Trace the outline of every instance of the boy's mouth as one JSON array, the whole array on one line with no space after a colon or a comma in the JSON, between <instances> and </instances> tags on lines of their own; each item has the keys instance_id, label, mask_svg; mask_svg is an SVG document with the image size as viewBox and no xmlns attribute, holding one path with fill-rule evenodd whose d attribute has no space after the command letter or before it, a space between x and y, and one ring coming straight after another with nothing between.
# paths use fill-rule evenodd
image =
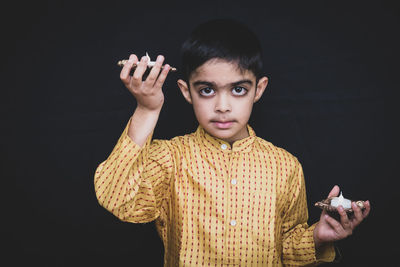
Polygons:
<instances>
[{"instance_id":1,"label":"boy's mouth","mask_svg":"<svg viewBox=\"0 0 400 267\"><path fill-rule=\"evenodd\" d=\"M212 122L217 128L222 129L226 129L231 127L234 122L235 121L231 120L229 121L212 121Z\"/></svg>"}]
</instances>

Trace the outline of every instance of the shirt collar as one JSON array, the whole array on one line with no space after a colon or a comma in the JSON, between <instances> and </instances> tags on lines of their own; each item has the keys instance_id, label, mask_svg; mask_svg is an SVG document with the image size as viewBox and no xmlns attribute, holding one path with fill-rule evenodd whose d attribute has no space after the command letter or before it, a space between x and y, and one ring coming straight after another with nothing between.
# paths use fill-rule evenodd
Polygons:
<instances>
[{"instance_id":1,"label":"shirt collar","mask_svg":"<svg viewBox=\"0 0 400 267\"><path fill-rule=\"evenodd\" d=\"M245 138L236 141L231 145L227 142L211 135L204 130L204 128L199 125L195 133L196 138L200 143L204 145L208 148L214 151L216 150L222 152L250 152L256 137L255 131L247 124L248 133L249 131L249 136Z\"/></svg>"}]
</instances>

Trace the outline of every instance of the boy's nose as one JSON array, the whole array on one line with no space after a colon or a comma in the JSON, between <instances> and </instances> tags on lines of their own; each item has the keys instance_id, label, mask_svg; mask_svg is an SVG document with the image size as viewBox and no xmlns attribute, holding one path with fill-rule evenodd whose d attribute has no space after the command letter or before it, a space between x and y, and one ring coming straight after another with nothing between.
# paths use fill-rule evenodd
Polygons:
<instances>
[{"instance_id":1,"label":"boy's nose","mask_svg":"<svg viewBox=\"0 0 400 267\"><path fill-rule=\"evenodd\" d=\"M216 112L226 112L231 111L231 107L230 102L228 97L223 95L219 95L216 102L215 109Z\"/></svg>"}]
</instances>

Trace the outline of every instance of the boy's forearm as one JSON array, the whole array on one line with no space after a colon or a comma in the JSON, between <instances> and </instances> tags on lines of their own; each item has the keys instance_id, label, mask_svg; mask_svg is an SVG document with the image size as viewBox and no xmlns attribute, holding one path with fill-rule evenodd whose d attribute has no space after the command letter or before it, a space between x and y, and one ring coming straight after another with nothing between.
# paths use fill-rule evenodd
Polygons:
<instances>
[{"instance_id":1,"label":"boy's forearm","mask_svg":"<svg viewBox=\"0 0 400 267\"><path fill-rule=\"evenodd\" d=\"M138 106L135 110L134 114L132 115L131 120L130 126L128 130L128 136L137 144L142 147L145 143L148 137L153 131L157 123L161 109L157 110L147 110Z\"/></svg>"}]
</instances>

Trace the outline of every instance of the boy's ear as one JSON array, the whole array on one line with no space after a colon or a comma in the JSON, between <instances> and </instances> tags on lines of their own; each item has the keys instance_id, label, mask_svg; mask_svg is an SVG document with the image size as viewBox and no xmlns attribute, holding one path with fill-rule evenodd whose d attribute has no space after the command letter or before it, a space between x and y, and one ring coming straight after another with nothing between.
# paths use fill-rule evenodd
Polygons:
<instances>
[{"instance_id":1,"label":"boy's ear","mask_svg":"<svg viewBox=\"0 0 400 267\"><path fill-rule=\"evenodd\" d=\"M260 99L266 88L268 83L268 78L264 76L265 77L260 78L256 87L256 92L254 100L254 103L258 101Z\"/></svg>"},{"instance_id":2,"label":"boy's ear","mask_svg":"<svg viewBox=\"0 0 400 267\"><path fill-rule=\"evenodd\" d=\"M190 94L188 85L184 80L180 79L177 82L178 85L184 98L185 98L188 103L192 104L191 94Z\"/></svg>"}]
</instances>

